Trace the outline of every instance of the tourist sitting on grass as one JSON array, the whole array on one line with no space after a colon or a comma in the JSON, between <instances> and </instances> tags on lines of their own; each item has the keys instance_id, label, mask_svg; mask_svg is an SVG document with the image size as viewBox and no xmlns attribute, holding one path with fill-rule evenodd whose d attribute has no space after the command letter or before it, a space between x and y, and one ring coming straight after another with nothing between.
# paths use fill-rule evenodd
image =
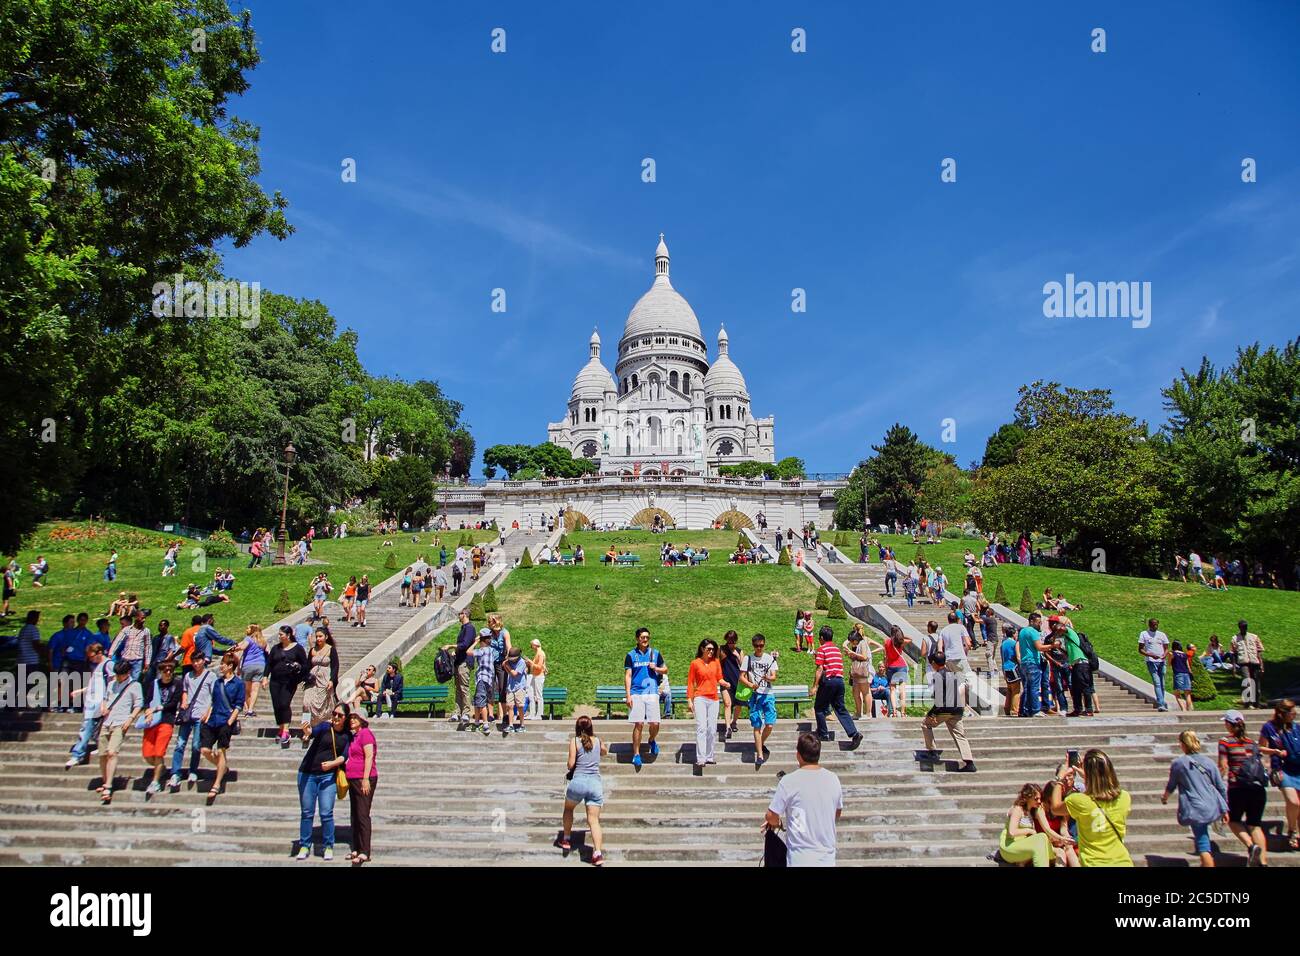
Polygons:
<instances>
[{"instance_id":1,"label":"tourist sitting on grass","mask_svg":"<svg viewBox=\"0 0 1300 956\"><path fill-rule=\"evenodd\" d=\"M32 576L32 585L35 587L43 587L43 578L47 575L49 567L48 563L43 556L38 555L37 561L28 566Z\"/></svg>"}]
</instances>

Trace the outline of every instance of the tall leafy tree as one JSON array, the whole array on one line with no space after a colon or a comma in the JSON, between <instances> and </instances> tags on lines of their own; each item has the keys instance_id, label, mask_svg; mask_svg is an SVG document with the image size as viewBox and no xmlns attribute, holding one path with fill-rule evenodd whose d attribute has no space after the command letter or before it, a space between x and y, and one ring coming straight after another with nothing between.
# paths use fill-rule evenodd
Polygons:
<instances>
[{"instance_id":1,"label":"tall leafy tree","mask_svg":"<svg viewBox=\"0 0 1300 956\"><path fill-rule=\"evenodd\" d=\"M921 441L908 427L896 423L887 432L881 445L872 446L873 455L860 463L850 476L847 487L836 493L835 521L838 527L863 527L864 489L872 523L900 521L909 522L920 516L918 500L921 487L932 465L951 458Z\"/></svg>"},{"instance_id":2,"label":"tall leafy tree","mask_svg":"<svg viewBox=\"0 0 1300 956\"><path fill-rule=\"evenodd\" d=\"M152 284L179 272L193 278L215 277L220 265L212 249L223 239L241 247L260 234L289 235L280 195L267 196L258 184L257 129L229 113L232 99L244 92L258 56L248 13L233 14L225 0L23 0L0 8L0 246L7 264L0 268L0 337L25 358L4 364L6 392L22 397L0 419L0 449L7 504L0 512L0 544L11 547L38 516L107 463L93 454L91 427L100 400L131 375L158 320L149 313ZM53 422L55 441L42 442Z\"/></svg>"}]
</instances>

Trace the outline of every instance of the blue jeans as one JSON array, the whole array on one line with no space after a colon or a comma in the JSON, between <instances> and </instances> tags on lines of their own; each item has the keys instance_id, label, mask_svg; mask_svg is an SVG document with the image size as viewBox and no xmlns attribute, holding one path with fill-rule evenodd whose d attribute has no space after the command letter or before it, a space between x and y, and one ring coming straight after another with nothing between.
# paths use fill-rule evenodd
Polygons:
<instances>
[{"instance_id":1,"label":"blue jeans","mask_svg":"<svg viewBox=\"0 0 1300 956\"><path fill-rule=\"evenodd\" d=\"M190 746L189 773L193 774L197 772L200 758L200 744L201 740L200 725L198 721L192 721L184 722L178 721L175 727L176 744L173 753L171 772L173 776L179 776L187 742Z\"/></svg>"},{"instance_id":2,"label":"blue jeans","mask_svg":"<svg viewBox=\"0 0 1300 956\"><path fill-rule=\"evenodd\" d=\"M913 607L915 598L915 591L905 589L905 594L907 602L908 607Z\"/></svg>"},{"instance_id":3,"label":"blue jeans","mask_svg":"<svg viewBox=\"0 0 1300 956\"><path fill-rule=\"evenodd\" d=\"M297 777L301 811L299 847L310 847L315 813L318 804L322 827L322 847L332 847L335 839L334 808L337 795L336 777L333 771L316 774L309 774L300 771Z\"/></svg>"},{"instance_id":4,"label":"blue jeans","mask_svg":"<svg viewBox=\"0 0 1300 956\"><path fill-rule=\"evenodd\" d=\"M111 564L106 567L104 574L104 580L110 582L116 580L116 569L115 565Z\"/></svg>"},{"instance_id":5,"label":"blue jeans","mask_svg":"<svg viewBox=\"0 0 1300 956\"><path fill-rule=\"evenodd\" d=\"M1023 660L1020 665L1022 684L1024 688L1021 704L1021 716L1032 717L1040 712L1040 704L1039 689L1041 681L1041 671L1038 663Z\"/></svg>"},{"instance_id":6,"label":"blue jeans","mask_svg":"<svg viewBox=\"0 0 1300 956\"><path fill-rule=\"evenodd\" d=\"M888 572L885 577L885 584L887 596L896 596L896 588L897 574L893 572Z\"/></svg>"},{"instance_id":7,"label":"blue jeans","mask_svg":"<svg viewBox=\"0 0 1300 956\"><path fill-rule=\"evenodd\" d=\"M1058 710L1064 711L1068 710L1065 679L1065 672L1060 666L1050 666L1043 672L1044 702L1054 702Z\"/></svg>"},{"instance_id":8,"label":"blue jeans","mask_svg":"<svg viewBox=\"0 0 1300 956\"><path fill-rule=\"evenodd\" d=\"M1148 659L1147 666L1155 691L1155 695L1158 709L1162 711L1167 709L1164 691L1164 681L1165 661L1155 661Z\"/></svg>"},{"instance_id":9,"label":"blue jeans","mask_svg":"<svg viewBox=\"0 0 1300 956\"><path fill-rule=\"evenodd\" d=\"M1194 823L1190 825L1195 844L1195 851L1198 853L1208 853L1212 852L1211 842L1209 832L1211 824L1207 823L1201 824Z\"/></svg>"},{"instance_id":10,"label":"blue jeans","mask_svg":"<svg viewBox=\"0 0 1300 956\"><path fill-rule=\"evenodd\" d=\"M827 715L833 708L847 736L852 737L857 734L856 727L844 703L844 682L842 677L827 677L822 679L818 688L814 706L818 734L822 736L828 734Z\"/></svg>"},{"instance_id":11,"label":"blue jeans","mask_svg":"<svg viewBox=\"0 0 1300 956\"><path fill-rule=\"evenodd\" d=\"M91 714L86 714L83 718L83 722L78 740L72 749L71 753L78 761L86 759L90 742L97 725L97 718Z\"/></svg>"}]
</instances>

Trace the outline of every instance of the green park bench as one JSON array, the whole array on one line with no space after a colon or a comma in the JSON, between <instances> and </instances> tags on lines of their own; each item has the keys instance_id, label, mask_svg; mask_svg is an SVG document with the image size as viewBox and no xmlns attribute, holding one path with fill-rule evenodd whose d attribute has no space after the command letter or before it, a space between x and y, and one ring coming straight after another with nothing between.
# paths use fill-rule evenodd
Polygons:
<instances>
[{"instance_id":1,"label":"green park bench","mask_svg":"<svg viewBox=\"0 0 1300 956\"><path fill-rule=\"evenodd\" d=\"M615 557L611 563L622 566L628 566L638 564L640 561L639 555L633 554L621 555ZM611 561L607 554L602 557L602 562L609 564Z\"/></svg>"},{"instance_id":2,"label":"green park bench","mask_svg":"<svg viewBox=\"0 0 1300 956\"><path fill-rule=\"evenodd\" d=\"M613 706L625 706L625 689L623 685L598 685L596 689L596 705L605 705L606 713L606 719L611 719ZM675 707L680 702L685 703L687 691L686 685L670 685L671 691L671 707L668 713L669 718L675 717Z\"/></svg>"},{"instance_id":3,"label":"green park bench","mask_svg":"<svg viewBox=\"0 0 1300 956\"><path fill-rule=\"evenodd\" d=\"M438 705L445 705L449 698L449 687L445 685L405 687L402 698L397 704L398 710L407 705L418 705L426 708L427 716L432 718L435 714ZM365 704L370 716L374 716L377 712L381 699L377 697Z\"/></svg>"},{"instance_id":4,"label":"green park bench","mask_svg":"<svg viewBox=\"0 0 1300 956\"><path fill-rule=\"evenodd\" d=\"M772 694L779 712L780 705L787 704L792 705L792 715L796 720L799 716L800 708L805 705L812 705L813 701L808 685L777 685L772 688ZM738 708L743 707L748 709L748 701L741 701L737 700L734 705Z\"/></svg>"},{"instance_id":5,"label":"green park bench","mask_svg":"<svg viewBox=\"0 0 1300 956\"><path fill-rule=\"evenodd\" d=\"M568 692L567 688L559 687L543 687L543 706L546 710L548 715L552 720L556 719L554 712L556 705L562 708L567 704L568 698Z\"/></svg>"}]
</instances>

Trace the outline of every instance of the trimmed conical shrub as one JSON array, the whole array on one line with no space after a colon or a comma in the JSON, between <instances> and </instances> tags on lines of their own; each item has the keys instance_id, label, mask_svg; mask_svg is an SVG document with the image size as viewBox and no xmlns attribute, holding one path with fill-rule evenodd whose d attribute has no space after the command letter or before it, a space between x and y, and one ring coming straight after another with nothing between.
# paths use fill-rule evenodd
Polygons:
<instances>
[{"instance_id":1,"label":"trimmed conical shrub","mask_svg":"<svg viewBox=\"0 0 1300 956\"><path fill-rule=\"evenodd\" d=\"M836 590L832 595L829 608L827 615L827 619L847 619L847 614L840 593Z\"/></svg>"},{"instance_id":2,"label":"trimmed conical shrub","mask_svg":"<svg viewBox=\"0 0 1300 956\"><path fill-rule=\"evenodd\" d=\"M918 544L914 558L914 562L919 564L925 557L924 548Z\"/></svg>"},{"instance_id":3,"label":"trimmed conical shrub","mask_svg":"<svg viewBox=\"0 0 1300 956\"><path fill-rule=\"evenodd\" d=\"M274 612L278 614L286 614L293 610L288 589L282 589L277 602L274 607Z\"/></svg>"},{"instance_id":4,"label":"trimmed conical shrub","mask_svg":"<svg viewBox=\"0 0 1300 956\"><path fill-rule=\"evenodd\" d=\"M790 549L787 547L782 549L778 558L777 565L788 566L792 564L790 553Z\"/></svg>"},{"instance_id":5,"label":"trimmed conical shrub","mask_svg":"<svg viewBox=\"0 0 1300 956\"><path fill-rule=\"evenodd\" d=\"M999 581L996 588L994 598L994 603L1006 606L1008 599L1003 583Z\"/></svg>"},{"instance_id":6,"label":"trimmed conical shrub","mask_svg":"<svg viewBox=\"0 0 1300 956\"><path fill-rule=\"evenodd\" d=\"M815 609L820 610L828 610L830 606L831 602L830 598L826 589L822 588L818 592L815 603Z\"/></svg>"},{"instance_id":7,"label":"trimmed conical shrub","mask_svg":"<svg viewBox=\"0 0 1300 956\"><path fill-rule=\"evenodd\" d=\"M1021 614L1027 615L1033 612L1036 608L1032 595L1028 587L1025 587L1022 592L1019 608Z\"/></svg>"},{"instance_id":8,"label":"trimmed conical shrub","mask_svg":"<svg viewBox=\"0 0 1300 956\"><path fill-rule=\"evenodd\" d=\"M390 550L384 563L384 569L395 570L397 567L395 553Z\"/></svg>"},{"instance_id":9,"label":"trimmed conical shrub","mask_svg":"<svg viewBox=\"0 0 1300 956\"><path fill-rule=\"evenodd\" d=\"M534 562L531 556L529 549L525 548L520 559L519 566L521 568L530 568L534 567Z\"/></svg>"},{"instance_id":10,"label":"trimmed conical shrub","mask_svg":"<svg viewBox=\"0 0 1300 956\"><path fill-rule=\"evenodd\" d=\"M569 549L571 546L566 533L562 533L561 537L558 543L558 547L561 549Z\"/></svg>"},{"instance_id":11,"label":"trimmed conical shrub","mask_svg":"<svg viewBox=\"0 0 1300 956\"><path fill-rule=\"evenodd\" d=\"M737 548L748 549L749 545L748 539L746 537L743 533L738 533Z\"/></svg>"},{"instance_id":12,"label":"trimmed conical shrub","mask_svg":"<svg viewBox=\"0 0 1300 956\"><path fill-rule=\"evenodd\" d=\"M469 614L471 621L481 621L485 619L485 614L481 592L474 594L468 607Z\"/></svg>"},{"instance_id":13,"label":"trimmed conical shrub","mask_svg":"<svg viewBox=\"0 0 1300 956\"><path fill-rule=\"evenodd\" d=\"M497 612L499 608L496 593L493 584L489 584L483 593L483 601L482 603L484 612L489 613Z\"/></svg>"},{"instance_id":14,"label":"trimmed conical shrub","mask_svg":"<svg viewBox=\"0 0 1300 956\"><path fill-rule=\"evenodd\" d=\"M1217 696L1217 688L1210 674L1198 656L1193 655L1190 661L1190 669L1192 681L1192 686L1191 690L1193 701L1205 701L1214 700Z\"/></svg>"}]
</instances>

